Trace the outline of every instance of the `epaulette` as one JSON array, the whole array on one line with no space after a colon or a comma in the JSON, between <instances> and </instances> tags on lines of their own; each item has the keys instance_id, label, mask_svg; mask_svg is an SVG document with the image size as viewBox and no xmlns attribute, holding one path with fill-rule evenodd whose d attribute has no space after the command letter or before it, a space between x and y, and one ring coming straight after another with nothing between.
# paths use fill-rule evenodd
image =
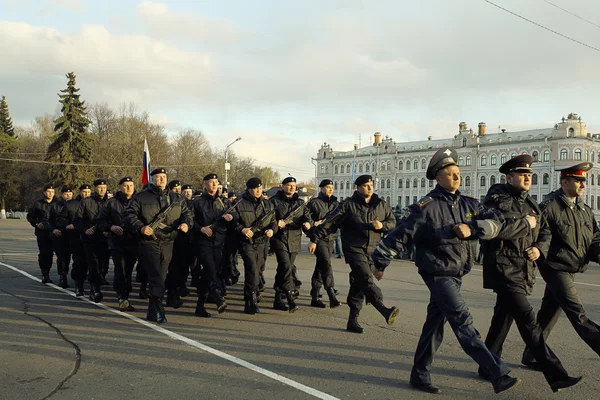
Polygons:
<instances>
[{"instance_id":1,"label":"epaulette","mask_svg":"<svg viewBox=\"0 0 600 400\"><path fill-rule=\"evenodd\" d=\"M433 201L433 198L429 196L427 196L418 201L417 204L420 208L422 208L428 204Z\"/></svg>"}]
</instances>

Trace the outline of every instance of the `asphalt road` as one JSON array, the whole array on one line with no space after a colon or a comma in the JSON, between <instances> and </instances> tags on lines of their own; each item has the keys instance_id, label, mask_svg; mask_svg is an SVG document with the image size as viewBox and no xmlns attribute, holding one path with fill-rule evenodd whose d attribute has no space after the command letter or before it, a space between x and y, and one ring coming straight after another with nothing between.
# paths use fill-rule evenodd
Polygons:
<instances>
[{"instance_id":1,"label":"asphalt road","mask_svg":"<svg viewBox=\"0 0 600 400\"><path fill-rule=\"evenodd\" d=\"M261 314L253 316L243 314L242 284L230 288L227 312L209 319L194 317L195 297L186 297L184 307L177 310L167 308L168 323L158 326L144 321L146 302L134 297L132 303L137 310L125 315L116 310L116 297L109 286L104 287L105 299L101 306L73 297L70 293L39 282L36 244L32 228L24 221L0 219L0 399L164 399L187 398L212 399L422 399L427 395L412 389L408 383L413 354L424 319L429 295L413 264L399 261L392 264L379 284L383 291L386 304L398 306L401 311L395 325L388 327L381 316L370 306L365 307L359 318L366 332L361 335L346 332L347 305L332 310L311 308L308 293L315 258L304 253L298 257L297 266L304 285L301 289L300 310L293 314L272 310L273 291L267 290ZM433 364L433 381L444 390L437 398L452 399L518 398L523 399L596 399L600 397L599 358L578 337L566 319L562 317L548 341L571 375L585 375L583 384L554 395L540 373L519 366L523 344L514 326L505 345L504 358L524 383L505 394L495 395L490 384L478 378L476 365L461 349L450 328L446 325L446 338ZM464 279L463 293L474 316L476 326L483 335L487 332L495 299L492 292L482 289L481 271L475 270ZM579 293L591 318L600 322L600 269L595 265L583 275L577 277ZM347 267L342 260L333 258L333 264L341 300L348 291ZM545 286L540 278L531 300L537 309ZM269 257L267 265L268 288L273 284L275 257ZM33 275L28 277L13 268ZM51 275L57 281L54 266Z\"/></svg>"}]
</instances>

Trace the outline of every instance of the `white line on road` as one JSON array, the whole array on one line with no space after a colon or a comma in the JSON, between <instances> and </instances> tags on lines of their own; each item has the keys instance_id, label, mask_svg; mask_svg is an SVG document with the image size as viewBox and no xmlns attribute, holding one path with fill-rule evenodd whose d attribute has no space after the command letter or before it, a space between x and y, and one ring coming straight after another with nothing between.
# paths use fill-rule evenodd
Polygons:
<instances>
[{"instance_id":1,"label":"white line on road","mask_svg":"<svg viewBox=\"0 0 600 400\"><path fill-rule=\"evenodd\" d=\"M596 284L595 284L580 282L575 281L574 283L576 284L589 286L596 287L600 287L600 285ZM484 272L480 269L472 269L472 271ZM539 275L537 275L536 278L540 279L544 279Z\"/></svg>"},{"instance_id":2,"label":"white line on road","mask_svg":"<svg viewBox=\"0 0 600 400\"><path fill-rule=\"evenodd\" d=\"M218 350L194 340L131 315L109 307L101 303L94 303L94 302L82 297L81 300L117 315L122 316L156 331L165 335L173 339L181 341L189 345L248 369L306 393L319 399L328 400L340 400L340 399L275 373L241 359ZM40 279L26 272L8 264L0 262L1 265L23 275L28 278L41 283ZM71 296L75 297L74 292L69 291L53 284L46 284L46 285Z\"/></svg>"}]
</instances>

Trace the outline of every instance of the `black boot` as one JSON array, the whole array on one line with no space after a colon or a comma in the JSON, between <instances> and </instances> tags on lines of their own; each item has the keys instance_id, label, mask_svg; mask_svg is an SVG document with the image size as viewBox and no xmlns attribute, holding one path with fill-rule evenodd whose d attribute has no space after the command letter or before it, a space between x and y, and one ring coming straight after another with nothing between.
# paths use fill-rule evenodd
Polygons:
<instances>
[{"instance_id":1,"label":"black boot","mask_svg":"<svg viewBox=\"0 0 600 400\"><path fill-rule=\"evenodd\" d=\"M253 315L254 313L251 305L250 294L244 294L244 313Z\"/></svg>"},{"instance_id":2,"label":"black boot","mask_svg":"<svg viewBox=\"0 0 600 400\"><path fill-rule=\"evenodd\" d=\"M205 304L206 296L203 294L199 293L195 311L194 314L197 316L204 318L210 318L211 314L205 309Z\"/></svg>"},{"instance_id":3,"label":"black boot","mask_svg":"<svg viewBox=\"0 0 600 400\"><path fill-rule=\"evenodd\" d=\"M41 282L44 284L49 283L53 283L49 276L49 270L43 270L42 273L42 278Z\"/></svg>"},{"instance_id":4,"label":"black boot","mask_svg":"<svg viewBox=\"0 0 600 400\"><path fill-rule=\"evenodd\" d=\"M326 308L326 305L319 299L323 296L320 294L320 290L312 288L310 292L311 296L311 304L309 304L313 307L320 308Z\"/></svg>"},{"instance_id":5,"label":"black boot","mask_svg":"<svg viewBox=\"0 0 600 400\"><path fill-rule=\"evenodd\" d=\"M186 297L190 295L190 292L186 285L185 284L183 285L178 287L177 289L177 293L179 296L180 297Z\"/></svg>"},{"instance_id":6,"label":"black boot","mask_svg":"<svg viewBox=\"0 0 600 400\"><path fill-rule=\"evenodd\" d=\"M257 304L258 304L257 297L257 293L256 291L252 291L251 294L250 301L253 314L260 313L260 310Z\"/></svg>"},{"instance_id":7,"label":"black boot","mask_svg":"<svg viewBox=\"0 0 600 400\"><path fill-rule=\"evenodd\" d=\"M333 288L329 288L328 287L327 292L329 299L330 304L330 308L335 308L340 306L341 304L338 300L336 296L335 290Z\"/></svg>"},{"instance_id":8,"label":"black boot","mask_svg":"<svg viewBox=\"0 0 600 400\"><path fill-rule=\"evenodd\" d=\"M84 282L82 281L76 281L76 289L75 293L76 297L81 297L85 296L84 286Z\"/></svg>"},{"instance_id":9,"label":"black boot","mask_svg":"<svg viewBox=\"0 0 600 400\"><path fill-rule=\"evenodd\" d=\"M147 291L147 284L143 283L140 286L139 294L139 298L142 299L148 299L149 297L149 295Z\"/></svg>"},{"instance_id":10,"label":"black boot","mask_svg":"<svg viewBox=\"0 0 600 400\"><path fill-rule=\"evenodd\" d=\"M156 322L159 323L166 323L167 321L164 307L162 302L162 298L158 297L157 296L154 300L155 305L154 305L156 312Z\"/></svg>"},{"instance_id":11,"label":"black boot","mask_svg":"<svg viewBox=\"0 0 600 400\"><path fill-rule=\"evenodd\" d=\"M567 377L566 379L557 381L550 384L551 388L552 388L553 392L557 392L561 391L566 388L579 384L582 380L582 376L578 376L580 377Z\"/></svg>"},{"instance_id":12,"label":"black boot","mask_svg":"<svg viewBox=\"0 0 600 400\"><path fill-rule=\"evenodd\" d=\"M379 302L374 304L374 306L381 314L385 319L388 325L392 325L395 321L395 319L397 316L399 312L398 308L394 306L390 308L388 308L381 302Z\"/></svg>"},{"instance_id":13,"label":"black boot","mask_svg":"<svg viewBox=\"0 0 600 400\"><path fill-rule=\"evenodd\" d=\"M61 274L59 278L59 286L64 289L69 288L68 279L66 274Z\"/></svg>"},{"instance_id":14,"label":"black boot","mask_svg":"<svg viewBox=\"0 0 600 400\"><path fill-rule=\"evenodd\" d=\"M157 322L156 313L155 303L153 299L149 299L149 301L147 313L146 320L153 322Z\"/></svg>"},{"instance_id":15,"label":"black boot","mask_svg":"<svg viewBox=\"0 0 600 400\"><path fill-rule=\"evenodd\" d=\"M294 313L298 308L295 302L293 294L293 291L288 291L286 294L289 310L290 313Z\"/></svg>"},{"instance_id":16,"label":"black boot","mask_svg":"<svg viewBox=\"0 0 600 400\"><path fill-rule=\"evenodd\" d=\"M226 304L225 300L218 289L213 290L213 298L215 299L215 303L217 307L217 310L219 314L224 312L225 311L227 307L227 302Z\"/></svg>"},{"instance_id":17,"label":"black boot","mask_svg":"<svg viewBox=\"0 0 600 400\"><path fill-rule=\"evenodd\" d=\"M516 386L520 384L520 379L512 377L507 374L495 380L492 384L493 384L494 392L497 394L503 392Z\"/></svg>"},{"instance_id":18,"label":"black boot","mask_svg":"<svg viewBox=\"0 0 600 400\"><path fill-rule=\"evenodd\" d=\"M103 300L103 295L101 291L100 285L96 283L95 283L90 286L92 286L91 291L89 297L89 299L95 303L99 303Z\"/></svg>"},{"instance_id":19,"label":"black boot","mask_svg":"<svg viewBox=\"0 0 600 400\"><path fill-rule=\"evenodd\" d=\"M350 312L346 330L350 332L362 334L365 330L359 325L358 320L359 311L351 309Z\"/></svg>"},{"instance_id":20,"label":"black boot","mask_svg":"<svg viewBox=\"0 0 600 400\"><path fill-rule=\"evenodd\" d=\"M118 301L119 305L118 306L120 311L124 312L129 311L135 311L135 309L129 302L127 297L123 296L119 296Z\"/></svg>"},{"instance_id":21,"label":"black boot","mask_svg":"<svg viewBox=\"0 0 600 400\"><path fill-rule=\"evenodd\" d=\"M273 309L281 311L289 311L289 310L288 306L284 303L284 297L282 292L278 291L276 291L274 300Z\"/></svg>"},{"instance_id":22,"label":"black boot","mask_svg":"<svg viewBox=\"0 0 600 400\"><path fill-rule=\"evenodd\" d=\"M167 294L167 298L166 305L175 309L176 309L180 308L183 304L183 302L179 296L177 292L177 290L171 289L169 289Z\"/></svg>"}]
</instances>

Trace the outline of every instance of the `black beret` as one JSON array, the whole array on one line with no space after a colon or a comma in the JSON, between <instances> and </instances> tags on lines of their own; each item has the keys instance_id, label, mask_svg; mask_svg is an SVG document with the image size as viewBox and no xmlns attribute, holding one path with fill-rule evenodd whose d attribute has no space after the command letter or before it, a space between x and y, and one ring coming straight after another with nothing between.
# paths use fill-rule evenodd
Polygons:
<instances>
[{"instance_id":1,"label":"black beret","mask_svg":"<svg viewBox=\"0 0 600 400\"><path fill-rule=\"evenodd\" d=\"M357 177L353 185L360 186L368 182L372 182L373 180L373 179L371 175L362 175L358 177Z\"/></svg>"},{"instance_id":2,"label":"black beret","mask_svg":"<svg viewBox=\"0 0 600 400\"><path fill-rule=\"evenodd\" d=\"M589 162L583 162L572 166L556 168L556 171L560 171L560 177L563 178L569 177L573 177L581 181L586 181L587 177L587 172L593 167L593 163Z\"/></svg>"},{"instance_id":3,"label":"black beret","mask_svg":"<svg viewBox=\"0 0 600 400\"><path fill-rule=\"evenodd\" d=\"M214 173L210 173L206 175L203 179L203 181L206 181L212 179L218 179L218 176Z\"/></svg>"},{"instance_id":4,"label":"black beret","mask_svg":"<svg viewBox=\"0 0 600 400\"><path fill-rule=\"evenodd\" d=\"M534 159L531 155L527 154L523 154L514 157L507 161L499 168L499 172L506 174L513 172L519 172L530 173L532 172L531 165L534 161Z\"/></svg>"},{"instance_id":5,"label":"black beret","mask_svg":"<svg viewBox=\"0 0 600 400\"><path fill-rule=\"evenodd\" d=\"M101 179L96 179L93 183L94 186L103 185L107 185L107 184L106 180L99 178Z\"/></svg>"},{"instance_id":6,"label":"black beret","mask_svg":"<svg viewBox=\"0 0 600 400\"><path fill-rule=\"evenodd\" d=\"M432 157L429 163L426 173L426 178L430 180L435 179L437 172L448 166L453 165L457 165L458 156L456 151L452 148L442 148L435 153Z\"/></svg>"},{"instance_id":7,"label":"black beret","mask_svg":"<svg viewBox=\"0 0 600 400\"><path fill-rule=\"evenodd\" d=\"M166 170L163 168L156 168L149 174L152 176L156 175L157 174L166 174Z\"/></svg>"},{"instance_id":8,"label":"black beret","mask_svg":"<svg viewBox=\"0 0 600 400\"><path fill-rule=\"evenodd\" d=\"M333 181L329 179L325 179L320 182L319 187L323 187L329 185L333 185Z\"/></svg>"},{"instance_id":9,"label":"black beret","mask_svg":"<svg viewBox=\"0 0 600 400\"><path fill-rule=\"evenodd\" d=\"M296 179L293 177L289 176L285 178L282 182L282 184L285 184L291 182L296 182Z\"/></svg>"},{"instance_id":10,"label":"black beret","mask_svg":"<svg viewBox=\"0 0 600 400\"><path fill-rule=\"evenodd\" d=\"M178 180L173 180L168 183L169 190L170 189L171 189L181 186L181 182Z\"/></svg>"},{"instance_id":11,"label":"black beret","mask_svg":"<svg viewBox=\"0 0 600 400\"><path fill-rule=\"evenodd\" d=\"M121 185L126 182L133 182L133 179L131 177L127 176L125 177L124 177L119 181L119 185Z\"/></svg>"},{"instance_id":12,"label":"black beret","mask_svg":"<svg viewBox=\"0 0 600 400\"><path fill-rule=\"evenodd\" d=\"M252 189L257 188L262 186L262 181L257 177L252 177L254 178L250 178L246 183L246 187L249 189Z\"/></svg>"},{"instance_id":13,"label":"black beret","mask_svg":"<svg viewBox=\"0 0 600 400\"><path fill-rule=\"evenodd\" d=\"M54 185L50 184L47 184L43 186L43 191L45 191L49 189L54 189Z\"/></svg>"},{"instance_id":14,"label":"black beret","mask_svg":"<svg viewBox=\"0 0 600 400\"><path fill-rule=\"evenodd\" d=\"M65 185L65 186L62 187L61 192L62 193L72 193L72 189L70 187Z\"/></svg>"},{"instance_id":15,"label":"black beret","mask_svg":"<svg viewBox=\"0 0 600 400\"><path fill-rule=\"evenodd\" d=\"M186 184L182 186L182 190L193 189L192 186L193 185L187 184Z\"/></svg>"},{"instance_id":16,"label":"black beret","mask_svg":"<svg viewBox=\"0 0 600 400\"><path fill-rule=\"evenodd\" d=\"M86 189L91 190L91 185L87 184L82 184L79 188L80 191Z\"/></svg>"}]
</instances>

